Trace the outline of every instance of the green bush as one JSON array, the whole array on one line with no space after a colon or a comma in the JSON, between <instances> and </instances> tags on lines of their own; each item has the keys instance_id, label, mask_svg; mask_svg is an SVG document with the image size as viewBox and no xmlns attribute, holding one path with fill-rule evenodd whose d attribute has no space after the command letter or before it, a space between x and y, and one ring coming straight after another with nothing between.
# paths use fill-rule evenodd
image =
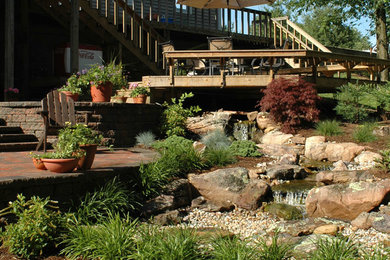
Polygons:
<instances>
[{"instance_id":1,"label":"green bush","mask_svg":"<svg viewBox=\"0 0 390 260\"><path fill-rule=\"evenodd\" d=\"M159 151L168 150L173 150L180 146L181 148L181 146L190 148L191 147L193 142L192 141L181 136L174 135L169 137L164 140L153 143L152 147Z\"/></svg>"},{"instance_id":2,"label":"green bush","mask_svg":"<svg viewBox=\"0 0 390 260\"><path fill-rule=\"evenodd\" d=\"M110 214L115 213L119 213L123 215L130 210L134 209L138 204L135 194L127 189L124 184L119 182L115 177L113 180L109 182L101 188L92 193L88 192L81 200L76 209L75 214L76 219L79 224L93 224L97 222L101 221Z\"/></svg>"},{"instance_id":3,"label":"green bush","mask_svg":"<svg viewBox=\"0 0 390 260\"><path fill-rule=\"evenodd\" d=\"M252 246L250 246L247 240L242 240L234 236L232 237L219 237L212 241L211 246L213 248L210 253L211 259L228 260L232 260L243 259L248 260L263 259L259 258L258 251Z\"/></svg>"},{"instance_id":4,"label":"green bush","mask_svg":"<svg viewBox=\"0 0 390 260\"><path fill-rule=\"evenodd\" d=\"M380 151L381 159L379 159L375 160L377 166L388 172L389 170L390 172L390 149L388 149Z\"/></svg>"},{"instance_id":5,"label":"green bush","mask_svg":"<svg viewBox=\"0 0 390 260\"><path fill-rule=\"evenodd\" d=\"M1 235L3 246L7 247L10 252L17 255L28 259L43 255L50 250L56 247L59 241L59 238L63 232L66 220L65 218L58 209L57 204L48 197L44 199L33 196L30 200L26 201L26 199L22 194L18 194L16 200L10 203L9 207L5 208L0 212L0 216L8 215L10 214L15 216L17 221L6 226L4 231Z\"/></svg>"},{"instance_id":6,"label":"green bush","mask_svg":"<svg viewBox=\"0 0 390 260\"><path fill-rule=\"evenodd\" d=\"M221 148L219 149L206 149L204 153L203 154L204 159L206 163L209 167L216 166L223 166L236 162L237 160L232 151L228 148Z\"/></svg>"},{"instance_id":7,"label":"green bush","mask_svg":"<svg viewBox=\"0 0 390 260\"><path fill-rule=\"evenodd\" d=\"M148 132L143 132L136 135L136 145L140 145L146 148L148 148L152 147L153 144L156 140L156 136L150 131L146 131Z\"/></svg>"},{"instance_id":8,"label":"green bush","mask_svg":"<svg viewBox=\"0 0 390 260\"><path fill-rule=\"evenodd\" d=\"M192 106L188 108L183 108L183 104L186 99L194 96L192 92L188 93L183 93L179 99L173 98L171 100L172 104L169 104L165 101L163 105L165 108L162 115L162 131L167 137L174 135L185 136L186 132L186 122L187 118L202 110L197 106Z\"/></svg>"},{"instance_id":9,"label":"green bush","mask_svg":"<svg viewBox=\"0 0 390 260\"><path fill-rule=\"evenodd\" d=\"M129 259L135 248L134 234L136 233L138 222L137 220L132 221L128 216L124 218L117 214L113 215L109 215L102 223L95 225L74 225L70 227L68 232L61 243L65 246L61 252L61 253L71 259L99 259L103 260L122 259Z\"/></svg>"},{"instance_id":10,"label":"green bush","mask_svg":"<svg viewBox=\"0 0 390 260\"><path fill-rule=\"evenodd\" d=\"M335 237L319 238L315 244L316 244L317 249L310 254L310 259L315 260L342 260L357 259L359 256L359 245L355 243L348 237L344 237L340 234Z\"/></svg>"},{"instance_id":11,"label":"green bush","mask_svg":"<svg viewBox=\"0 0 390 260\"><path fill-rule=\"evenodd\" d=\"M316 124L316 130L320 135L329 136L335 136L340 135L343 133L338 122L335 120L324 120L326 121L322 121Z\"/></svg>"},{"instance_id":12,"label":"green bush","mask_svg":"<svg viewBox=\"0 0 390 260\"><path fill-rule=\"evenodd\" d=\"M260 152L259 153L259 148L257 147L255 142L248 140L238 140L236 141L235 141L231 144L230 149L234 155L244 157L259 157L264 155Z\"/></svg>"},{"instance_id":13,"label":"green bush","mask_svg":"<svg viewBox=\"0 0 390 260\"><path fill-rule=\"evenodd\" d=\"M374 135L373 131L376 126L376 124L374 123L366 123L364 124L358 127L358 128L354 130L353 135L353 139L357 142L372 142L376 140L378 138Z\"/></svg>"},{"instance_id":14,"label":"green bush","mask_svg":"<svg viewBox=\"0 0 390 260\"><path fill-rule=\"evenodd\" d=\"M215 130L202 137L200 141L208 147L206 148L214 149L227 148L231 145L231 141L228 136L227 136L223 130Z\"/></svg>"},{"instance_id":15,"label":"green bush","mask_svg":"<svg viewBox=\"0 0 390 260\"><path fill-rule=\"evenodd\" d=\"M280 260L289 259L291 254L291 246L287 244L282 244L278 243L279 231L276 231L276 232L272 238L271 244L268 245L265 239L262 239L259 243L259 247L260 251L259 255L259 259L266 260Z\"/></svg>"},{"instance_id":16,"label":"green bush","mask_svg":"<svg viewBox=\"0 0 390 260\"><path fill-rule=\"evenodd\" d=\"M135 251L131 259L166 260L184 260L201 259L201 253L199 249L198 239L194 232L188 229L176 228L163 230L145 224L143 227L139 229L141 235L137 238Z\"/></svg>"}]
</instances>

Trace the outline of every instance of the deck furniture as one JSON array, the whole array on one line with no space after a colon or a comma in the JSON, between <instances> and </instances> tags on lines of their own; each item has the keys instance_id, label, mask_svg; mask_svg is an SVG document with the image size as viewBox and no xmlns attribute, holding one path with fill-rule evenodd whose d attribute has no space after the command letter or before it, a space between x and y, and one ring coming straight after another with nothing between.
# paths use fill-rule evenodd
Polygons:
<instances>
[{"instance_id":1,"label":"deck furniture","mask_svg":"<svg viewBox=\"0 0 390 260\"><path fill-rule=\"evenodd\" d=\"M35 150L39 150L43 143L43 149L46 153L47 145L47 136L50 134L57 134L59 129L65 127L66 123L69 122L73 125L76 124L76 113L79 113L83 116L85 124L88 124L90 112L86 111L75 111L74 101L70 98L67 98L65 94L56 90L52 90L54 91L49 92L46 97L41 100L42 109L43 110L36 112L41 115L43 119L44 125L43 133Z\"/></svg>"}]
</instances>

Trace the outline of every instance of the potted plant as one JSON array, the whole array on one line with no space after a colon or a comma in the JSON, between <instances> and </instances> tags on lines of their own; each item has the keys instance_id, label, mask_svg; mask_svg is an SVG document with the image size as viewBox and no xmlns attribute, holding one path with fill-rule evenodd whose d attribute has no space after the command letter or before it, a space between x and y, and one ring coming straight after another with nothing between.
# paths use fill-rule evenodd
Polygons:
<instances>
[{"instance_id":1,"label":"potted plant","mask_svg":"<svg viewBox=\"0 0 390 260\"><path fill-rule=\"evenodd\" d=\"M71 172L75 169L81 156L84 154L80 151L63 150L65 151L58 151L50 152L46 153L41 156L41 160L44 164L45 168L52 172L60 173Z\"/></svg>"},{"instance_id":2,"label":"potted plant","mask_svg":"<svg viewBox=\"0 0 390 260\"><path fill-rule=\"evenodd\" d=\"M144 104L146 101L147 96L151 95L150 94L150 90L149 87L143 86L142 83L132 83L129 88L131 91L130 95L133 99L133 102L139 104Z\"/></svg>"},{"instance_id":3,"label":"potted plant","mask_svg":"<svg viewBox=\"0 0 390 260\"><path fill-rule=\"evenodd\" d=\"M89 84L88 80L85 75L87 72L86 70L82 70L82 72L77 72L77 74L74 74L70 76L67 80L66 84L64 85L60 88L58 90L64 93L68 98L72 98L75 101L77 101L84 88L86 88Z\"/></svg>"},{"instance_id":4,"label":"potted plant","mask_svg":"<svg viewBox=\"0 0 390 260\"><path fill-rule=\"evenodd\" d=\"M101 65L95 64L88 70L87 74L87 78L90 84L91 88L91 94L93 102L110 102L111 95L114 87L118 87L118 82L121 82L123 78L122 73L122 64L116 65L114 61L113 61L106 65Z\"/></svg>"},{"instance_id":5,"label":"potted plant","mask_svg":"<svg viewBox=\"0 0 390 260\"><path fill-rule=\"evenodd\" d=\"M19 89L17 88L6 88L4 91L5 102L6 101L18 101L19 99Z\"/></svg>"},{"instance_id":6,"label":"potted plant","mask_svg":"<svg viewBox=\"0 0 390 260\"><path fill-rule=\"evenodd\" d=\"M30 152L30 156L32 159L34 165L37 169L42 170L46 170L46 168L41 160L42 156L42 154L38 154Z\"/></svg>"}]
</instances>

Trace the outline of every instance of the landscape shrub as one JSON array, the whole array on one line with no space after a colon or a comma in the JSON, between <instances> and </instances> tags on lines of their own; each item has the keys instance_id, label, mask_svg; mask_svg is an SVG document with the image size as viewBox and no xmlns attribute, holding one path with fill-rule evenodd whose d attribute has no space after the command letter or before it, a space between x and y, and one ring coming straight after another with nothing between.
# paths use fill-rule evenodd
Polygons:
<instances>
[{"instance_id":1,"label":"landscape shrub","mask_svg":"<svg viewBox=\"0 0 390 260\"><path fill-rule=\"evenodd\" d=\"M184 136L186 135L186 121L188 117L192 116L196 113L202 110L197 106L192 106L188 108L184 108L183 104L186 99L194 96L192 92L188 93L183 93L179 99L173 98L171 100L172 105L166 102L162 103L165 108L162 115L162 133L169 137L173 135Z\"/></svg>"},{"instance_id":2,"label":"landscape shrub","mask_svg":"<svg viewBox=\"0 0 390 260\"><path fill-rule=\"evenodd\" d=\"M199 239L192 230L180 228L162 229L148 225L143 225L139 230L140 233L136 241L136 249L131 259L140 259L163 260L180 260L184 259L189 260L202 259L201 252L199 248Z\"/></svg>"},{"instance_id":3,"label":"landscape shrub","mask_svg":"<svg viewBox=\"0 0 390 260\"><path fill-rule=\"evenodd\" d=\"M135 248L134 234L136 233L138 225L138 220L131 220L129 216L122 217L118 214L110 215L101 223L93 225L89 224L85 225L74 225L69 227L69 230L63 239L62 243L64 247L61 253L71 259L99 259L103 260L122 259L129 259Z\"/></svg>"},{"instance_id":4,"label":"landscape shrub","mask_svg":"<svg viewBox=\"0 0 390 260\"><path fill-rule=\"evenodd\" d=\"M261 259L263 258L259 258L258 252L255 247L251 246L247 240L242 240L236 236L230 237L219 237L213 240L211 244L212 249L209 253L212 259L234 260L241 259L250 260Z\"/></svg>"},{"instance_id":5,"label":"landscape shrub","mask_svg":"<svg viewBox=\"0 0 390 260\"><path fill-rule=\"evenodd\" d=\"M215 149L206 148L205 152L203 153L203 157L206 162L207 167L218 166L223 166L236 162L237 160L232 151L228 148L213 148Z\"/></svg>"},{"instance_id":6,"label":"landscape shrub","mask_svg":"<svg viewBox=\"0 0 390 260\"><path fill-rule=\"evenodd\" d=\"M379 115L382 119L383 120L388 120L386 113L390 111L390 82L385 83L387 84L380 84L374 85L373 90L372 92L371 90L371 95L375 97L376 105L375 103L376 106L379 110Z\"/></svg>"},{"instance_id":7,"label":"landscape shrub","mask_svg":"<svg viewBox=\"0 0 390 260\"><path fill-rule=\"evenodd\" d=\"M378 138L374 135L373 131L374 129L377 125L374 123L366 123L362 125L357 127L354 131L353 134L353 139L357 142L361 143L362 142L372 142L376 140Z\"/></svg>"},{"instance_id":8,"label":"landscape shrub","mask_svg":"<svg viewBox=\"0 0 390 260\"><path fill-rule=\"evenodd\" d=\"M259 103L258 106L260 106L262 111L268 111L273 120L282 124L282 131L289 132L294 132L305 123L310 123L318 121L319 111L316 106L320 98L313 87L314 85L305 81L301 78L297 79L279 78L272 81L263 92L264 96Z\"/></svg>"},{"instance_id":9,"label":"landscape shrub","mask_svg":"<svg viewBox=\"0 0 390 260\"><path fill-rule=\"evenodd\" d=\"M385 149L380 151L381 158L375 160L376 164L377 167L381 168L386 171L389 172L390 170L390 149Z\"/></svg>"},{"instance_id":10,"label":"landscape shrub","mask_svg":"<svg viewBox=\"0 0 390 260\"><path fill-rule=\"evenodd\" d=\"M156 136L150 131L146 131L148 132L142 132L136 135L136 145L142 146L146 148L148 148L152 147L152 145L156 140Z\"/></svg>"},{"instance_id":11,"label":"landscape shrub","mask_svg":"<svg viewBox=\"0 0 390 260\"><path fill-rule=\"evenodd\" d=\"M235 141L231 144L230 149L233 153L234 155L244 157L259 157L264 155L260 152L259 153L259 148L257 147L255 142L248 140L239 140Z\"/></svg>"},{"instance_id":12,"label":"landscape shrub","mask_svg":"<svg viewBox=\"0 0 390 260\"><path fill-rule=\"evenodd\" d=\"M336 259L341 260L358 259L359 255L359 245L352 240L348 237L345 237L340 234L339 233L336 237L332 237L320 238L315 242L316 246L316 250L310 254L310 259L315 260L332 260Z\"/></svg>"},{"instance_id":13,"label":"landscape shrub","mask_svg":"<svg viewBox=\"0 0 390 260\"><path fill-rule=\"evenodd\" d=\"M74 214L78 224L93 224L99 221L104 220L109 214L118 213L123 215L129 211L135 209L139 205L136 197L134 192L127 189L125 185L114 178L98 190L94 192L87 192L85 196L81 199L79 204L78 204Z\"/></svg>"},{"instance_id":14,"label":"landscape shrub","mask_svg":"<svg viewBox=\"0 0 390 260\"><path fill-rule=\"evenodd\" d=\"M349 122L355 123L360 122L367 119L369 114L370 109L371 109L377 105L376 101L374 99L374 95L369 93L374 90L370 85L366 84L358 84L348 83L348 84L341 86L337 88L337 93L335 96L338 102L335 108L336 113L342 117ZM370 108L369 104L371 104L371 108Z\"/></svg>"},{"instance_id":15,"label":"landscape shrub","mask_svg":"<svg viewBox=\"0 0 390 260\"><path fill-rule=\"evenodd\" d=\"M335 136L340 135L343 133L338 122L335 120L326 120L324 121L318 122L316 125L316 130L320 135L329 136Z\"/></svg>"},{"instance_id":16,"label":"landscape shrub","mask_svg":"<svg viewBox=\"0 0 390 260\"><path fill-rule=\"evenodd\" d=\"M231 144L232 143L230 139L223 130L215 130L203 136L202 137L200 141L208 147L208 148L213 149L228 148Z\"/></svg>"},{"instance_id":17,"label":"landscape shrub","mask_svg":"<svg viewBox=\"0 0 390 260\"><path fill-rule=\"evenodd\" d=\"M291 255L291 251L292 249L291 245L278 242L279 235L279 231L277 229L272 237L271 244L268 244L266 240L264 239L260 240L258 245L259 249L259 258L257 259L268 260L280 260L289 259Z\"/></svg>"},{"instance_id":18,"label":"landscape shrub","mask_svg":"<svg viewBox=\"0 0 390 260\"><path fill-rule=\"evenodd\" d=\"M186 147L190 148L191 147L193 142L192 141L181 136L174 135L169 137L164 140L157 141L151 146L155 149L159 151L168 150L173 150L177 148L178 147Z\"/></svg>"},{"instance_id":19,"label":"landscape shrub","mask_svg":"<svg viewBox=\"0 0 390 260\"><path fill-rule=\"evenodd\" d=\"M10 202L10 206L0 211L0 217L6 215L14 215L16 218L16 223L12 223L6 226L4 231L1 235L1 240L4 246L12 253L27 259L34 258L42 255L55 248L59 242L59 239L64 230L66 219L64 215L58 210L57 202L53 201L48 197L45 199L33 196L30 200L26 201L26 199L22 194L18 194L16 201Z\"/></svg>"}]
</instances>

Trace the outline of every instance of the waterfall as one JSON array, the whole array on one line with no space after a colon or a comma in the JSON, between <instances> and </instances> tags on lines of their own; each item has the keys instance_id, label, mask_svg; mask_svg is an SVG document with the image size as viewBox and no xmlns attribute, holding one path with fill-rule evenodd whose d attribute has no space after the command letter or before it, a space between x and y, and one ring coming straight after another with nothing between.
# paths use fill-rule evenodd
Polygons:
<instances>
[{"instance_id":1,"label":"waterfall","mask_svg":"<svg viewBox=\"0 0 390 260\"><path fill-rule=\"evenodd\" d=\"M308 190L303 190L301 191L289 191L285 192L281 191L275 191L273 192L274 202L278 203L282 203L294 206L303 206L305 205L305 201L308 194Z\"/></svg>"},{"instance_id":2,"label":"waterfall","mask_svg":"<svg viewBox=\"0 0 390 260\"><path fill-rule=\"evenodd\" d=\"M233 125L233 135L236 140L247 140L252 139L254 132L255 134L256 129L255 122L247 121L239 121Z\"/></svg>"}]
</instances>

